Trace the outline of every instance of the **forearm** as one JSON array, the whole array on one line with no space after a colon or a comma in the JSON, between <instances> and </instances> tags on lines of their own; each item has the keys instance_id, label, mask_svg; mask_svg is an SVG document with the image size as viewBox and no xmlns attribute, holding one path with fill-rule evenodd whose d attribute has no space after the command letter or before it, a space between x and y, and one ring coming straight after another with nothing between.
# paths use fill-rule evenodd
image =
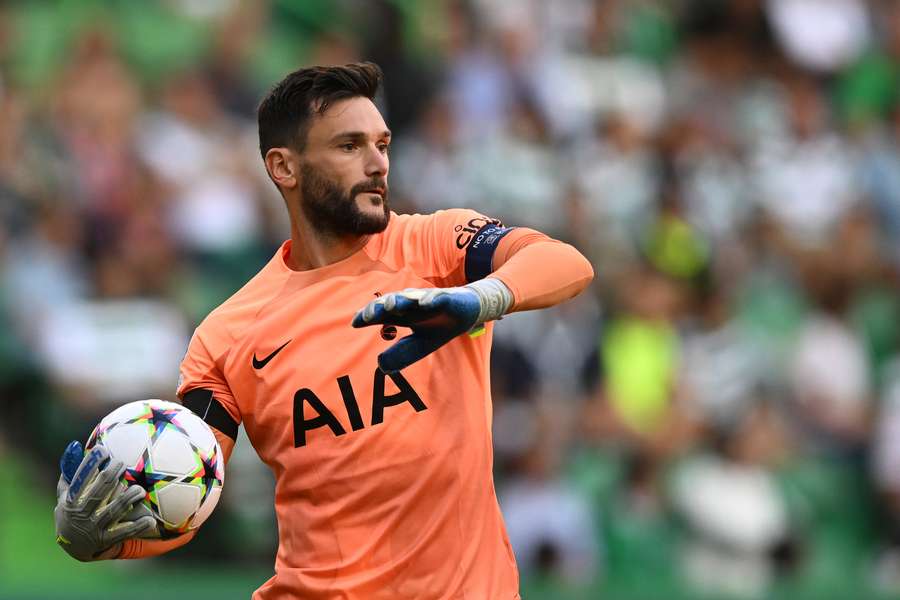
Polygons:
<instances>
[{"instance_id":1,"label":"forearm","mask_svg":"<svg viewBox=\"0 0 900 600\"><path fill-rule=\"evenodd\" d=\"M536 231L526 229L512 232L501 244L495 257L495 265L500 265L488 276L501 280L512 292L514 300L509 312L537 309L555 305L573 297L587 287L594 275L592 266L580 252L570 245L552 239Z\"/></svg>"}]
</instances>

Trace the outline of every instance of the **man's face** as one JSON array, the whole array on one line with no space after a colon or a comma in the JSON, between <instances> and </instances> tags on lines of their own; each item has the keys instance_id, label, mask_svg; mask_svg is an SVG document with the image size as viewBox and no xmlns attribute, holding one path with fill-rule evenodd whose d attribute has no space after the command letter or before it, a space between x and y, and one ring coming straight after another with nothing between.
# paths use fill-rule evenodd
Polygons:
<instances>
[{"instance_id":1,"label":"man's face","mask_svg":"<svg viewBox=\"0 0 900 600\"><path fill-rule=\"evenodd\" d=\"M379 111L368 98L358 97L333 103L323 115L314 117L308 133L306 146L300 156L301 166L300 172L301 210L318 232L328 235L363 235L381 232L387 227L389 216L387 176L389 167L388 150L390 134Z\"/></svg>"}]
</instances>

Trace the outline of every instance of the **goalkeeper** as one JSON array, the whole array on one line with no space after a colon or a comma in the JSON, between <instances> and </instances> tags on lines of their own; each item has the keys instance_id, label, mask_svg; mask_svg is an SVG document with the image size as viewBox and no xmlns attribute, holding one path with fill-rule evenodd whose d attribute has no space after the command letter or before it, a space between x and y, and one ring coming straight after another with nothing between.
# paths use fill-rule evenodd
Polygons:
<instances>
[{"instance_id":1,"label":"goalkeeper","mask_svg":"<svg viewBox=\"0 0 900 600\"><path fill-rule=\"evenodd\" d=\"M336 67L312 67L291 73L268 93L258 110L260 149L269 176L285 199L292 233L261 272L198 325L181 366L178 399L210 424L228 457L241 423L260 458L274 471L279 540L274 576L255 592L253 599L518 599L518 574L493 487L489 361L493 322L507 313L553 306L581 292L594 276L590 264L576 249L531 229L510 227L472 210L452 209L429 215L398 215L389 210L388 177L391 134L373 100L383 77L377 65L362 63ZM62 546L81 560L151 557L186 543L192 534L165 541L142 537L153 524L124 518L139 493L114 491L108 504L95 501L122 466L90 453L82 460L80 448L73 444L64 455L56 525Z\"/></svg>"}]
</instances>

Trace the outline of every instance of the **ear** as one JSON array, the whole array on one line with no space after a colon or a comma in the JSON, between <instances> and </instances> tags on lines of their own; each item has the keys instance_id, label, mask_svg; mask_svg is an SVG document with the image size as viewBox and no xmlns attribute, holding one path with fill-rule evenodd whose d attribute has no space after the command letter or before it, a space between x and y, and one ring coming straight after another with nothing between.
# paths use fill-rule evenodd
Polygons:
<instances>
[{"instance_id":1,"label":"ear","mask_svg":"<svg viewBox=\"0 0 900 600\"><path fill-rule=\"evenodd\" d=\"M286 147L276 147L268 150L265 157L265 164L267 172L275 184L281 188L292 189L298 185L298 162L295 152Z\"/></svg>"}]
</instances>

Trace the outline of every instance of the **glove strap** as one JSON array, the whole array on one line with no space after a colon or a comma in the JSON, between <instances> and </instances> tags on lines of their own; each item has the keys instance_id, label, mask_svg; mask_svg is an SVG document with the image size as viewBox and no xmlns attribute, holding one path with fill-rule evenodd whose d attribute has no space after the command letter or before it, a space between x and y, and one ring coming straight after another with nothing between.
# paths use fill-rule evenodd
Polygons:
<instances>
[{"instance_id":1,"label":"glove strap","mask_svg":"<svg viewBox=\"0 0 900 600\"><path fill-rule=\"evenodd\" d=\"M472 290L479 296L481 308L475 326L498 319L504 315L511 306L514 300L512 293L506 285L498 279L488 277L463 286Z\"/></svg>"}]
</instances>

